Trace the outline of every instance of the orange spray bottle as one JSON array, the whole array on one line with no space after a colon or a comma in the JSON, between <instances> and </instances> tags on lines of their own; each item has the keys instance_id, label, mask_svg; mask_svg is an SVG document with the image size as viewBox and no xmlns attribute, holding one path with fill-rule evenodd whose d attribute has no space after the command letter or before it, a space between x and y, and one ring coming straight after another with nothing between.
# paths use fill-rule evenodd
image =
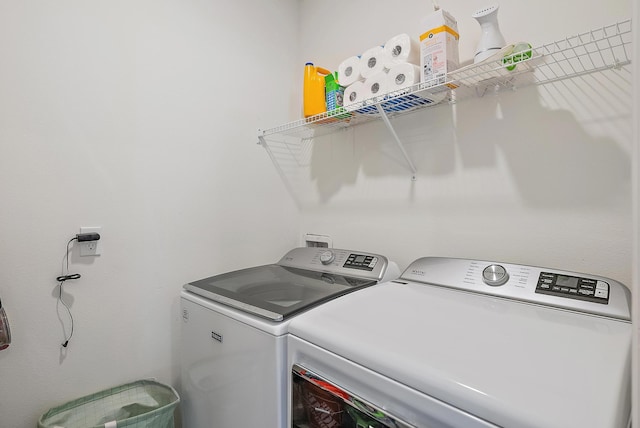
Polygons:
<instances>
[{"instance_id":1,"label":"orange spray bottle","mask_svg":"<svg viewBox=\"0 0 640 428\"><path fill-rule=\"evenodd\" d=\"M325 81L324 76L332 73L324 68L314 66L313 63L306 63L305 66L304 77L303 100L303 109L305 118L311 116L322 113L327 111L326 105L325 88Z\"/></svg>"}]
</instances>

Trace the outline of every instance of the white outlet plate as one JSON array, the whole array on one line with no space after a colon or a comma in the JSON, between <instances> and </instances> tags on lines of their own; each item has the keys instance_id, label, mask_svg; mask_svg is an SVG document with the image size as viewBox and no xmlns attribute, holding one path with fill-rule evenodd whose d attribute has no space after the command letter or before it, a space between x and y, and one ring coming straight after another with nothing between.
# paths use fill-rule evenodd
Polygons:
<instances>
[{"instance_id":1,"label":"white outlet plate","mask_svg":"<svg viewBox=\"0 0 640 428\"><path fill-rule=\"evenodd\" d=\"M101 255L102 243L101 245L102 236L101 227L80 227L80 233L97 233L101 235L101 239L97 241L92 241L82 242L78 243L80 250L80 256L96 256Z\"/></svg>"},{"instance_id":2,"label":"white outlet plate","mask_svg":"<svg viewBox=\"0 0 640 428\"><path fill-rule=\"evenodd\" d=\"M305 234L303 240L304 238L304 243L306 247L318 247L333 248L333 243L331 237L327 235Z\"/></svg>"}]
</instances>

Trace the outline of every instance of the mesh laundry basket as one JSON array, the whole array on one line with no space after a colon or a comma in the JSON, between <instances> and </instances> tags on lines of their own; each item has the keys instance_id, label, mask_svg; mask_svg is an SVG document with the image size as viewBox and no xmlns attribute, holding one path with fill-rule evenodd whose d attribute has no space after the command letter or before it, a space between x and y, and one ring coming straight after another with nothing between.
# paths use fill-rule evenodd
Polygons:
<instances>
[{"instance_id":1,"label":"mesh laundry basket","mask_svg":"<svg viewBox=\"0 0 640 428\"><path fill-rule=\"evenodd\" d=\"M178 395L173 388L151 380L141 380L86 396L51 409L42 415L38 423L38 428L168 428L174 428L173 413L180 400Z\"/></svg>"}]
</instances>

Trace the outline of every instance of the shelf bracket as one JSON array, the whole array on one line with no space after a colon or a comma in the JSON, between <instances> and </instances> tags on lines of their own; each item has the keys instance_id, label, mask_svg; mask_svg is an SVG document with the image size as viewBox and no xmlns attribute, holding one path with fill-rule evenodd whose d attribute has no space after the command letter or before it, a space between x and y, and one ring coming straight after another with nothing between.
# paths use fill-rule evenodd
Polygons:
<instances>
[{"instance_id":1,"label":"shelf bracket","mask_svg":"<svg viewBox=\"0 0 640 428\"><path fill-rule=\"evenodd\" d=\"M406 151L403 144L400 139L396 132L381 104L377 104L376 107L384 123L392 135L410 170L412 174L411 180L416 181L416 175L417 171Z\"/></svg>"},{"instance_id":2,"label":"shelf bracket","mask_svg":"<svg viewBox=\"0 0 640 428\"><path fill-rule=\"evenodd\" d=\"M266 151L282 180L287 190L293 198L297 205L299 206L298 200L296 197L295 193L288 180L286 175L279 164L267 142L263 134L258 134L258 142Z\"/></svg>"}]
</instances>

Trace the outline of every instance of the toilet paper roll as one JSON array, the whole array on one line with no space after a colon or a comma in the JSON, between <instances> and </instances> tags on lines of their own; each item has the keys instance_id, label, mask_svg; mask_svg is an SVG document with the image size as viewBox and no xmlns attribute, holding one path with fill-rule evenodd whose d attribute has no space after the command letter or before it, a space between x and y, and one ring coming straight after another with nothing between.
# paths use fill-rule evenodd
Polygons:
<instances>
[{"instance_id":1,"label":"toilet paper roll","mask_svg":"<svg viewBox=\"0 0 640 428\"><path fill-rule=\"evenodd\" d=\"M361 55L360 62L360 74L365 80L373 75L386 69L387 58L383 46L376 46L366 51Z\"/></svg>"},{"instance_id":2,"label":"toilet paper roll","mask_svg":"<svg viewBox=\"0 0 640 428\"><path fill-rule=\"evenodd\" d=\"M356 110L355 104L359 103L366 99L364 96L365 89L364 88L364 83L361 81L356 81L347 87L345 90L343 102L343 107L348 111L352 111Z\"/></svg>"},{"instance_id":3,"label":"toilet paper roll","mask_svg":"<svg viewBox=\"0 0 640 428\"><path fill-rule=\"evenodd\" d=\"M360 72L360 56L353 56L346 59L339 65L338 72L338 80L341 86L348 86L355 82L363 79Z\"/></svg>"},{"instance_id":4,"label":"toilet paper roll","mask_svg":"<svg viewBox=\"0 0 640 428\"><path fill-rule=\"evenodd\" d=\"M386 71L379 71L364 81L364 93L365 99L374 99L374 101L378 101L384 99L388 91L387 84L388 75Z\"/></svg>"},{"instance_id":5,"label":"toilet paper roll","mask_svg":"<svg viewBox=\"0 0 640 428\"><path fill-rule=\"evenodd\" d=\"M404 63L419 64L420 60L419 54L420 48L418 41L413 39L407 34L403 33L390 38L384 46L384 50L386 58L386 64L389 69L394 65Z\"/></svg>"},{"instance_id":6,"label":"toilet paper roll","mask_svg":"<svg viewBox=\"0 0 640 428\"><path fill-rule=\"evenodd\" d=\"M356 81L345 89L344 97L343 106L346 110L351 112L355 111L359 113L374 113L377 111L375 106L362 107L362 102L367 99L365 93L366 93L365 86L363 81Z\"/></svg>"},{"instance_id":7,"label":"toilet paper roll","mask_svg":"<svg viewBox=\"0 0 640 428\"><path fill-rule=\"evenodd\" d=\"M419 66L409 63L401 63L391 67L387 75L387 86L388 92L399 91L410 87L420 82L421 75Z\"/></svg>"},{"instance_id":8,"label":"toilet paper roll","mask_svg":"<svg viewBox=\"0 0 640 428\"><path fill-rule=\"evenodd\" d=\"M445 99L446 93L442 92L434 95L425 91L416 92L412 86L418 84L421 78L420 68L416 65L408 63L394 65L389 71L387 77L387 82L388 100L382 104L383 109L388 112L406 111L423 106L434 105Z\"/></svg>"}]
</instances>

